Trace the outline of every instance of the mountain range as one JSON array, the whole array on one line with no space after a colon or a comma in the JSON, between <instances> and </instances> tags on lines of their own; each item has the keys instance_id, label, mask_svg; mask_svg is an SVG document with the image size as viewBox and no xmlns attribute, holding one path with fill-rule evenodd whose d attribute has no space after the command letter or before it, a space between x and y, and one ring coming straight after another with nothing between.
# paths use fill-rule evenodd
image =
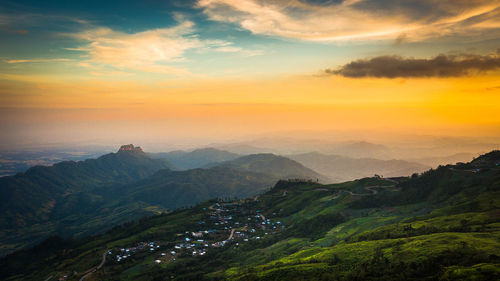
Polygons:
<instances>
[{"instance_id":1,"label":"mountain range","mask_svg":"<svg viewBox=\"0 0 500 281\"><path fill-rule=\"evenodd\" d=\"M198 149L190 152L176 151L165 153L144 153L141 148L126 144L116 153L109 153L98 158L81 161L65 161L49 166L36 166L16 175L0 178L0 229L1 255L31 245L53 234L79 237L104 231L110 227L126 221L186 207L213 198L244 198L264 192L280 179L304 179L326 183L347 181L377 174L385 177L404 176L424 171L428 167L416 163L399 160L381 160L366 158L355 159L341 156L312 153L290 155L286 157L267 153L241 155L213 148Z\"/></svg>"},{"instance_id":2,"label":"mountain range","mask_svg":"<svg viewBox=\"0 0 500 281\"><path fill-rule=\"evenodd\" d=\"M499 280L500 274L500 151L492 151L469 162L443 166L407 177L384 178L377 176L328 185L298 179L278 181L273 188L259 196L235 200L213 200L202 202L191 207L126 223L102 234L78 239L69 239L53 236L34 247L13 253L0 260L0 279L5 280L47 280L61 278L68 280L215 280L476 280ZM163 171L157 177L164 178Z\"/></svg>"},{"instance_id":3,"label":"mountain range","mask_svg":"<svg viewBox=\"0 0 500 281\"><path fill-rule=\"evenodd\" d=\"M259 156L246 156L233 161L239 165L230 165L226 162L209 165L205 163L226 158L233 154L211 150L203 150L185 154L193 166L195 162L208 167L178 171L167 159L153 159L139 148L132 145L124 145L118 152L79 162L67 161L50 166L37 166L17 175L0 178L0 229L1 255L31 245L53 234L79 237L104 231L112 226L128 221L188 206L213 198L240 198L254 195L263 192L284 176L315 178L318 174L292 160L273 155ZM188 163L188 160L178 160L177 163ZM192 159L209 159L204 161ZM257 158L259 165L255 165Z\"/></svg>"}]
</instances>

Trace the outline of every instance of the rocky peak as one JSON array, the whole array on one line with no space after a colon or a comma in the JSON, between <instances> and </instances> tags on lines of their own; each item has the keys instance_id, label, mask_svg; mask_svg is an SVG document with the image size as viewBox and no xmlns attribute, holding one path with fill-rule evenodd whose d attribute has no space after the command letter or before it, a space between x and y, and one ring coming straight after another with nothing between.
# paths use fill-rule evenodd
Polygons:
<instances>
[{"instance_id":1,"label":"rocky peak","mask_svg":"<svg viewBox=\"0 0 500 281\"><path fill-rule=\"evenodd\" d=\"M126 145L122 145L119 150L118 152L129 151L139 152L143 152L142 148L140 146L134 147L134 145L133 144L130 144Z\"/></svg>"}]
</instances>

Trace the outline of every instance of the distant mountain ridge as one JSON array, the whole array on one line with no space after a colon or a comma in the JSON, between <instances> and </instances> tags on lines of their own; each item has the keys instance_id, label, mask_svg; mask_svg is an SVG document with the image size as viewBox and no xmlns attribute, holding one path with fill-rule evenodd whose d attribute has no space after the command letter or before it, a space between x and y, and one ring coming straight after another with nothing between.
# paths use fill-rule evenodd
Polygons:
<instances>
[{"instance_id":1,"label":"distant mountain ridge","mask_svg":"<svg viewBox=\"0 0 500 281\"><path fill-rule=\"evenodd\" d=\"M338 146L332 151L336 154L339 154L344 156L355 157L360 157L358 158L365 157L376 158L381 157L383 158L390 154L390 149L384 145L371 143L364 141L358 141L356 142L349 142Z\"/></svg>"},{"instance_id":2,"label":"distant mountain ridge","mask_svg":"<svg viewBox=\"0 0 500 281\"><path fill-rule=\"evenodd\" d=\"M241 155L222 150L217 149L213 148L201 148L203 149L198 149L188 152L180 150L168 152L160 153L151 153L151 157L156 158L165 159L171 163L172 163L174 167L183 170L199 168L203 167L210 163L227 161L235 159L241 156Z\"/></svg>"},{"instance_id":3,"label":"distant mountain ridge","mask_svg":"<svg viewBox=\"0 0 500 281\"><path fill-rule=\"evenodd\" d=\"M323 182L327 182L331 180L326 176L322 175L311 169L304 166L296 161L293 160L286 157L276 155L269 153L264 153L260 154L254 154L243 156L233 160L220 163L214 163L206 166L209 167L228 167L239 170L256 172L259 173L263 173L272 175L279 179L286 179L297 178L310 179L314 181L319 180Z\"/></svg>"},{"instance_id":4,"label":"distant mountain ridge","mask_svg":"<svg viewBox=\"0 0 500 281\"><path fill-rule=\"evenodd\" d=\"M468 162L472 161L475 155L476 154L464 152L462 153L457 153L452 155L431 157L417 158L409 159L409 161L414 162L420 163L434 167L436 167L440 165L453 164L460 162Z\"/></svg>"},{"instance_id":5,"label":"distant mountain ridge","mask_svg":"<svg viewBox=\"0 0 500 281\"><path fill-rule=\"evenodd\" d=\"M430 168L430 167L418 163L410 162L403 160L382 160L370 158L353 158L337 155L328 155L315 152L302 154L290 155L286 156L318 172L327 176L336 182L346 181L371 176L375 174L382 175L387 177L404 176L422 172Z\"/></svg>"}]
</instances>

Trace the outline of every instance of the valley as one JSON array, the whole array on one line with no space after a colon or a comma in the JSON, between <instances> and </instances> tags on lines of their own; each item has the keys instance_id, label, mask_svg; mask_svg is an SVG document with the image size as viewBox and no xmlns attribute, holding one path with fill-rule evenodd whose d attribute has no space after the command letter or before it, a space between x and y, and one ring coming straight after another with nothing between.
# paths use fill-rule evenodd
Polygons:
<instances>
[{"instance_id":1,"label":"valley","mask_svg":"<svg viewBox=\"0 0 500 281\"><path fill-rule=\"evenodd\" d=\"M51 235L82 237L104 232L114 226L128 221L187 207L212 198L243 198L266 192L278 179L290 177L315 178L322 176L292 160L271 154L262 154L239 157L236 166L228 162L214 163L209 157L210 167L180 170L163 158L152 158L139 147L124 145L115 153L110 153L95 159L89 159L77 162L71 161L60 162L52 166L36 166L23 173L13 176L0 178L1 205L0 210L0 254L4 255L13 251L34 245ZM216 155L220 152L208 150Z\"/></svg>"}]
</instances>

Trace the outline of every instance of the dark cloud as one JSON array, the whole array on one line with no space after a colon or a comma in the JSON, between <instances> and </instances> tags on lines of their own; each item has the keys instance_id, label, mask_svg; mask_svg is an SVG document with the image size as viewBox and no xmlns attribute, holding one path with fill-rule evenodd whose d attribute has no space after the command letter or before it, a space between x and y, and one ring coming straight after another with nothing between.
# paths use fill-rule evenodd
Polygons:
<instances>
[{"instance_id":1,"label":"dark cloud","mask_svg":"<svg viewBox=\"0 0 500 281\"><path fill-rule=\"evenodd\" d=\"M394 45L400 45L405 41L406 41L408 36L407 35L406 33L403 33L399 35L394 41Z\"/></svg>"},{"instance_id":2,"label":"dark cloud","mask_svg":"<svg viewBox=\"0 0 500 281\"><path fill-rule=\"evenodd\" d=\"M302 2L309 4L321 6L327 6L340 4L344 2L344 0L299 0Z\"/></svg>"},{"instance_id":3,"label":"dark cloud","mask_svg":"<svg viewBox=\"0 0 500 281\"><path fill-rule=\"evenodd\" d=\"M456 55L441 55L428 59L424 59L406 58L398 56L383 56L367 59L356 60L344 65L337 69L326 69L324 73L328 74L354 78L370 77L383 78L390 78L431 77L456 77L476 74L494 70L500 69L500 51L495 54L483 56L470 54Z\"/></svg>"}]
</instances>

